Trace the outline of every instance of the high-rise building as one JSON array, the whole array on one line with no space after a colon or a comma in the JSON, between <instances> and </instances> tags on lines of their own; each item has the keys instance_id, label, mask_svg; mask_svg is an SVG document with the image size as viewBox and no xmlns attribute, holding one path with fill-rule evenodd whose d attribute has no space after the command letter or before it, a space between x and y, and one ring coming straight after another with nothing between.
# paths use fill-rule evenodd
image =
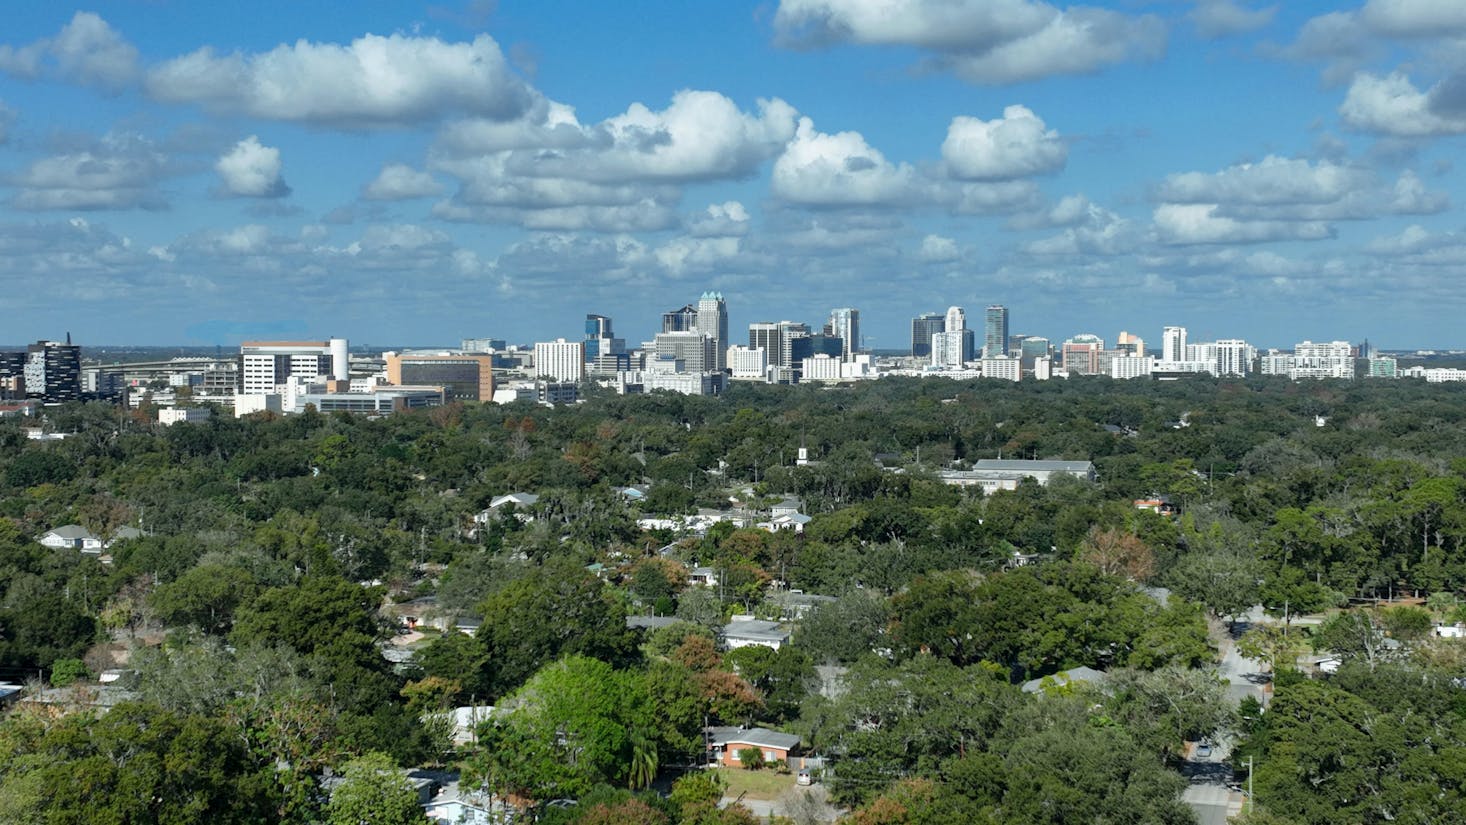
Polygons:
<instances>
[{"instance_id":1,"label":"high-rise building","mask_svg":"<svg viewBox=\"0 0 1466 825\"><path fill-rule=\"evenodd\" d=\"M1187 346L1187 331L1185 327L1175 326L1164 326L1163 331L1161 362L1183 362L1189 360Z\"/></svg>"},{"instance_id":2,"label":"high-rise building","mask_svg":"<svg viewBox=\"0 0 1466 825\"><path fill-rule=\"evenodd\" d=\"M585 367L584 345L582 341L571 342L561 338L551 342L536 342L534 349L534 370L537 378L547 378L556 382L579 382L583 380Z\"/></svg>"},{"instance_id":3,"label":"high-rise building","mask_svg":"<svg viewBox=\"0 0 1466 825\"><path fill-rule=\"evenodd\" d=\"M1020 381L1022 372L1020 359L1011 357L1007 355L999 355L995 356L984 356L981 360L982 375L986 378L992 378L1016 382Z\"/></svg>"},{"instance_id":4,"label":"high-rise building","mask_svg":"<svg viewBox=\"0 0 1466 825\"><path fill-rule=\"evenodd\" d=\"M1047 338L1036 336L1026 336L1019 347L1019 352L1025 363L1025 368L1032 368L1032 361L1041 358L1045 358L1050 355L1051 343Z\"/></svg>"},{"instance_id":5,"label":"high-rise building","mask_svg":"<svg viewBox=\"0 0 1466 825\"><path fill-rule=\"evenodd\" d=\"M464 338L461 342L460 349L465 352L498 352L507 349L507 343L505 339L493 338Z\"/></svg>"},{"instance_id":6,"label":"high-rise building","mask_svg":"<svg viewBox=\"0 0 1466 825\"><path fill-rule=\"evenodd\" d=\"M749 325L749 348L763 348L768 356L768 361L771 366L789 367L797 368L797 358L809 357L812 353L812 342L806 340L801 343L795 341L810 338L810 329L806 324L792 321L780 321L778 322L756 322Z\"/></svg>"},{"instance_id":7,"label":"high-rise building","mask_svg":"<svg viewBox=\"0 0 1466 825\"><path fill-rule=\"evenodd\" d=\"M70 343L68 334L68 341L64 343L43 340L28 346L21 372L26 396L50 403L55 403L78 400L81 396L80 347Z\"/></svg>"},{"instance_id":8,"label":"high-rise building","mask_svg":"<svg viewBox=\"0 0 1466 825\"><path fill-rule=\"evenodd\" d=\"M1255 349L1244 340L1236 339L1226 339L1215 342L1215 374L1224 376L1228 375L1243 376L1250 374L1256 353Z\"/></svg>"},{"instance_id":9,"label":"high-rise building","mask_svg":"<svg viewBox=\"0 0 1466 825\"><path fill-rule=\"evenodd\" d=\"M840 355L843 360L850 360L860 349L860 318L858 309L850 308L838 308L831 311L828 326L830 335L842 339L843 345Z\"/></svg>"},{"instance_id":10,"label":"high-rise building","mask_svg":"<svg viewBox=\"0 0 1466 825\"><path fill-rule=\"evenodd\" d=\"M659 358L670 358L681 362L683 372L694 373L719 371L717 364L719 360L715 350L716 342L706 335L698 331L660 332L654 339L655 354Z\"/></svg>"},{"instance_id":11,"label":"high-rise building","mask_svg":"<svg viewBox=\"0 0 1466 825\"><path fill-rule=\"evenodd\" d=\"M714 364L707 369L720 371L726 369L726 349L729 345L728 314L725 300L721 293L713 292L704 292L696 305L696 314L695 329L699 332L713 340L715 355Z\"/></svg>"},{"instance_id":12,"label":"high-rise building","mask_svg":"<svg viewBox=\"0 0 1466 825\"><path fill-rule=\"evenodd\" d=\"M914 318L912 322L911 354L913 358L929 358L932 354L932 336L938 333L945 332L945 316L937 313L927 313Z\"/></svg>"},{"instance_id":13,"label":"high-rise building","mask_svg":"<svg viewBox=\"0 0 1466 825\"><path fill-rule=\"evenodd\" d=\"M664 313L662 317L662 332L670 332L690 331L698 329L698 309L691 303L681 308Z\"/></svg>"},{"instance_id":14,"label":"high-rise building","mask_svg":"<svg viewBox=\"0 0 1466 825\"><path fill-rule=\"evenodd\" d=\"M1006 355L1008 351L1009 327L1009 318L1008 309L1001 305L990 305L985 309L984 327L983 358L992 358L1002 355Z\"/></svg>"},{"instance_id":15,"label":"high-rise building","mask_svg":"<svg viewBox=\"0 0 1466 825\"><path fill-rule=\"evenodd\" d=\"M595 314L587 314L585 324L585 353L587 361L594 364L610 364L612 373L621 362L629 362L629 358L608 357L612 356L624 356L626 352L624 339L614 337L612 321L609 317Z\"/></svg>"},{"instance_id":16,"label":"high-rise building","mask_svg":"<svg viewBox=\"0 0 1466 825\"><path fill-rule=\"evenodd\" d=\"M1292 368L1289 373L1290 377L1295 380L1302 378L1317 378L1354 379L1354 368L1353 347L1348 342L1337 341L1326 343L1315 343L1308 340L1295 345Z\"/></svg>"},{"instance_id":17,"label":"high-rise building","mask_svg":"<svg viewBox=\"0 0 1466 825\"><path fill-rule=\"evenodd\" d=\"M1100 373L1100 354L1104 349L1104 340L1092 334L1079 334L1065 341L1062 347L1062 368L1070 374L1091 375Z\"/></svg>"},{"instance_id":18,"label":"high-rise building","mask_svg":"<svg viewBox=\"0 0 1466 825\"><path fill-rule=\"evenodd\" d=\"M442 386L446 392L447 400L488 402L493 400L494 388L492 369L492 355L440 352L424 353L386 353L385 364L388 382L396 386Z\"/></svg>"},{"instance_id":19,"label":"high-rise building","mask_svg":"<svg viewBox=\"0 0 1466 825\"><path fill-rule=\"evenodd\" d=\"M245 341L240 347L239 391L244 394L268 394L277 392L279 387L295 379L310 381L329 379L345 381L350 379L350 369L347 339L336 338L328 341Z\"/></svg>"},{"instance_id":20,"label":"high-rise building","mask_svg":"<svg viewBox=\"0 0 1466 825\"><path fill-rule=\"evenodd\" d=\"M1131 356L1145 356L1145 351L1143 339L1139 336L1133 335L1125 331L1121 331L1116 343L1116 349L1124 352Z\"/></svg>"},{"instance_id":21,"label":"high-rise building","mask_svg":"<svg viewBox=\"0 0 1466 825\"><path fill-rule=\"evenodd\" d=\"M751 348L739 346L728 347L726 355L727 363L733 378L738 379L752 379L763 380L767 378L767 370L768 364L766 351L760 348Z\"/></svg>"},{"instance_id":22,"label":"high-rise building","mask_svg":"<svg viewBox=\"0 0 1466 825\"><path fill-rule=\"evenodd\" d=\"M961 307L953 306L946 310L944 331L951 332L964 329L966 328L965 317L965 310Z\"/></svg>"}]
</instances>

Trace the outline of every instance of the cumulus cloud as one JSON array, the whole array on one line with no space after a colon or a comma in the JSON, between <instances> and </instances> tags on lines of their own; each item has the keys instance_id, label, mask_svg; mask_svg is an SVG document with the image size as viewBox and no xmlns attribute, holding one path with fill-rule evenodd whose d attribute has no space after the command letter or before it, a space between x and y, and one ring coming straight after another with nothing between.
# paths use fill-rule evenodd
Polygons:
<instances>
[{"instance_id":1,"label":"cumulus cloud","mask_svg":"<svg viewBox=\"0 0 1466 825\"><path fill-rule=\"evenodd\" d=\"M1091 73L1116 63L1157 58L1165 49L1166 26L1154 15L1131 16L1103 9L1076 6L1061 10L1046 3L1022 0L781 0L773 22L780 44L809 48L841 43L916 47L931 52L930 66L953 72L969 82L984 84L1015 83L1054 75Z\"/></svg>"},{"instance_id":2,"label":"cumulus cloud","mask_svg":"<svg viewBox=\"0 0 1466 825\"><path fill-rule=\"evenodd\" d=\"M10 203L17 208L29 210L88 210L161 209L167 205L155 186L168 172L166 159L151 142L137 135L113 134L105 137L88 147L39 159L9 181L20 189Z\"/></svg>"},{"instance_id":3,"label":"cumulus cloud","mask_svg":"<svg viewBox=\"0 0 1466 825\"><path fill-rule=\"evenodd\" d=\"M941 149L942 156L952 177L965 180L1003 180L1057 171L1063 167L1067 158L1067 146L1055 130L1047 129L1043 120L1024 106L1013 105L1005 108L1002 118L986 121L970 117L957 117L952 120Z\"/></svg>"},{"instance_id":4,"label":"cumulus cloud","mask_svg":"<svg viewBox=\"0 0 1466 825\"><path fill-rule=\"evenodd\" d=\"M1401 37L1439 37L1443 35L1466 33L1466 5L1452 0L1369 0L1359 12L1360 21L1378 33Z\"/></svg>"},{"instance_id":5,"label":"cumulus cloud","mask_svg":"<svg viewBox=\"0 0 1466 825\"><path fill-rule=\"evenodd\" d=\"M812 206L893 205L918 199L923 185L913 166L889 162L882 153L867 144L863 136L853 131L828 134L817 131L809 118L801 118L795 137L774 164L772 178L772 192L786 202Z\"/></svg>"},{"instance_id":6,"label":"cumulus cloud","mask_svg":"<svg viewBox=\"0 0 1466 825\"><path fill-rule=\"evenodd\" d=\"M427 172L416 169L404 164L392 163L385 166L374 180L363 189L362 197L369 200L406 200L441 195L444 190L443 186Z\"/></svg>"},{"instance_id":7,"label":"cumulus cloud","mask_svg":"<svg viewBox=\"0 0 1466 825\"><path fill-rule=\"evenodd\" d=\"M1364 72L1356 75L1339 110L1345 125L1355 130L1398 137L1422 137L1466 133L1466 107L1459 106L1455 83L1439 86L1429 92L1420 92L1405 74L1396 72L1384 77ZM1431 101L1434 95L1440 95L1439 113Z\"/></svg>"},{"instance_id":8,"label":"cumulus cloud","mask_svg":"<svg viewBox=\"0 0 1466 825\"><path fill-rule=\"evenodd\" d=\"M705 210L688 221L687 229L690 234L696 237L734 237L748 234L750 227L750 215L740 201L728 201L721 204L710 204Z\"/></svg>"},{"instance_id":9,"label":"cumulus cloud","mask_svg":"<svg viewBox=\"0 0 1466 825\"><path fill-rule=\"evenodd\" d=\"M1050 214L1050 219L1066 228L1059 234L1029 242L1022 247L1023 251L1031 255L1043 257L1072 257L1084 255L1112 256L1134 251L1140 242L1140 231L1134 222L1089 202L1081 196L1072 196L1061 201Z\"/></svg>"},{"instance_id":10,"label":"cumulus cloud","mask_svg":"<svg viewBox=\"0 0 1466 825\"><path fill-rule=\"evenodd\" d=\"M684 90L675 94L666 109L656 111L638 102L624 112L593 125L580 125L571 108L546 102L517 122L497 125L479 121L446 126L430 155L429 168L455 177L461 186L448 203L439 206L439 215L456 220L504 221L541 229L604 228L608 231L629 231L633 228L665 228L676 223L672 208L680 198L682 185L701 181L741 179L752 176L794 136L796 111L782 100L760 100L755 111L743 112L730 99L716 92Z\"/></svg>"},{"instance_id":11,"label":"cumulus cloud","mask_svg":"<svg viewBox=\"0 0 1466 825\"><path fill-rule=\"evenodd\" d=\"M1254 9L1240 5L1232 0L1200 0L1188 16L1200 37L1211 39L1232 36L1257 30L1269 24L1276 14L1277 6Z\"/></svg>"},{"instance_id":12,"label":"cumulus cloud","mask_svg":"<svg viewBox=\"0 0 1466 825\"><path fill-rule=\"evenodd\" d=\"M48 76L113 92L119 91L135 83L139 75L138 50L97 14L89 12L78 12L54 37L40 40L20 47L0 46L0 71L26 79Z\"/></svg>"},{"instance_id":13,"label":"cumulus cloud","mask_svg":"<svg viewBox=\"0 0 1466 825\"><path fill-rule=\"evenodd\" d=\"M215 169L221 180L223 193L230 196L260 198L279 198L289 195L291 190L282 177L282 165L279 148L263 146L255 135L251 135L238 143L216 162Z\"/></svg>"},{"instance_id":14,"label":"cumulus cloud","mask_svg":"<svg viewBox=\"0 0 1466 825\"><path fill-rule=\"evenodd\" d=\"M467 43L397 34L386 37L368 34L346 45L301 41L266 52L219 54L207 47L158 65L147 73L146 86L151 96L163 102L200 104L208 109L270 119L356 129L406 126L456 115L470 115L502 120L514 119L530 108L537 95L508 65L496 41L484 34Z\"/></svg>"},{"instance_id":15,"label":"cumulus cloud","mask_svg":"<svg viewBox=\"0 0 1466 825\"><path fill-rule=\"evenodd\" d=\"M918 260L927 263L948 263L960 259L961 254L955 239L934 234L928 234L922 240L917 253Z\"/></svg>"},{"instance_id":16,"label":"cumulus cloud","mask_svg":"<svg viewBox=\"0 0 1466 825\"><path fill-rule=\"evenodd\" d=\"M1368 172L1325 161L1314 163L1301 159L1288 159L1270 155L1257 163L1243 163L1212 174L1193 172L1169 175L1158 189L1159 199L1177 203L1236 203L1265 205L1323 203L1334 202L1367 185L1373 177Z\"/></svg>"},{"instance_id":17,"label":"cumulus cloud","mask_svg":"<svg viewBox=\"0 0 1466 825\"><path fill-rule=\"evenodd\" d=\"M1215 204L1191 204L1165 203L1154 209L1153 218L1158 240L1165 244L1233 244L1291 240L1319 240L1333 237L1333 230L1325 223L1317 221L1245 221L1218 215Z\"/></svg>"}]
</instances>

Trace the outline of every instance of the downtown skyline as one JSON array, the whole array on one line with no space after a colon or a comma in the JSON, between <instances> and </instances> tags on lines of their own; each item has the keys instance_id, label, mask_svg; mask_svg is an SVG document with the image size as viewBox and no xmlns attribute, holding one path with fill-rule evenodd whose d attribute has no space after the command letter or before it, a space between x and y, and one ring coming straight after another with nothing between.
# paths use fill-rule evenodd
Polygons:
<instances>
[{"instance_id":1,"label":"downtown skyline","mask_svg":"<svg viewBox=\"0 0 1466 825\"><path fill-rule=\"evenodd\" d=\"M244 338L340 337L428 345L485 335L523 342L575 336L586 312L610 315L629 342L667 311L709 289L726 294L732 329L757 321L821 321L833 307L859 307L867 346L900 350L913 316L953 306L1007 305L1013 332L1053 338L1184 324L1200 335L1285 347L1299 340L1366 339L1388 349L1459 347L1460 271L1466 260L1466 180L1452 159L1466 130L1466 6L1428 0L1279 4L1222 0L1059 5L1030 2L814 0L713 4L368 3L344 15L271 1L233 9L118 0L75 7L13 9L0 45L0 266L14 341L73 336L88 343L234 345Z\"/></svg>"}]
</instances>

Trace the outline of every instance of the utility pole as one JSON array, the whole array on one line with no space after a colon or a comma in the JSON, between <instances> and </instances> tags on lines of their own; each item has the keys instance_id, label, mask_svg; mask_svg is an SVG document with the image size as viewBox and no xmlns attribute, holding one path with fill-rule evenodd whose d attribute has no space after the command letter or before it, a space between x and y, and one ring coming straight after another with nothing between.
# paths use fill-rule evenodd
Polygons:
<instances>
[{"instance_id":1,"label":"utility pole","mask_svg":"<svg viewBox=\"0 0 1466 825\"><path fill-rule=\"evenodd\" d=\"M1249 755L1247 759L1248 771L1248 779L1247 806L1249 815L1253 812L1254 805L1253 798L1253 756Z\"/></svg>"}]
</instances>

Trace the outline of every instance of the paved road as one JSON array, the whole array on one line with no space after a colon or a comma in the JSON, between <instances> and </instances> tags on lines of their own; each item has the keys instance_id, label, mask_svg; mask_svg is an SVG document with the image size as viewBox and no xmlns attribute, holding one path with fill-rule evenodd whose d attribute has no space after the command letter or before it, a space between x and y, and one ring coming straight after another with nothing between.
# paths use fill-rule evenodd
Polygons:
<instances>
[{"instance_id":1,"label":"paved road","mask_svg":"<svg viewBox=\"0 0 1466 825\"><path fill-rule=\"evenodd\" d=\"M1191 782L1181 797L1196 813L1201 825L1226 825L1228 818L1240 813L1245 802L1245 795L1231 788L1232 772L1229 760L1233 742L1231 736L1220 736L1212 746L1210 755L1204 758L1196 757L1193 749L1180 771ZM1225 623L1213 623L1209 628L1210 637L1221 653L1217 673L1228 682L1227 695L1235 704L1250 696L1265 705L1270 697L1265 688L1269 680L1261 663L1242 657L1236 650L1235 638L1245 631L1247 624L1245 619L1232 628Z\"/></svg>"}]
</instances>

